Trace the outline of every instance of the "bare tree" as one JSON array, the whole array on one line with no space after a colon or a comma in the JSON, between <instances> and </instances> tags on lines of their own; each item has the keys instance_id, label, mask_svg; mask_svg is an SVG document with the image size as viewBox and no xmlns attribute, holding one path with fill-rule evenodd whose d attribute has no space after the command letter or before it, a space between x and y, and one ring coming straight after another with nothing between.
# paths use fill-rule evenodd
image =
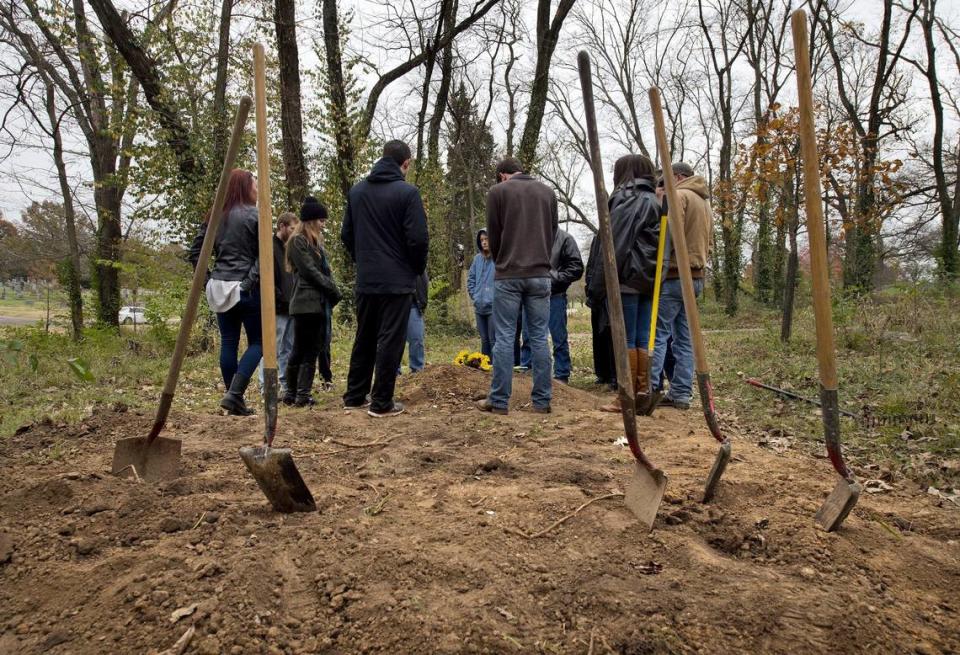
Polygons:
<instances>
[{"instance_id":1,"label":"bare tree","mask_svg":"<svg viewBox=\"0 0 960 655\"><path fill-rule=\"evenodd\" d=\"M282 151L287 192L288 206L299 206L307 192L309 184L309 176L304 156L302 128L301 89L294 0L274 0L274 15L279 63Z\"/></svg>"}]
</instances>

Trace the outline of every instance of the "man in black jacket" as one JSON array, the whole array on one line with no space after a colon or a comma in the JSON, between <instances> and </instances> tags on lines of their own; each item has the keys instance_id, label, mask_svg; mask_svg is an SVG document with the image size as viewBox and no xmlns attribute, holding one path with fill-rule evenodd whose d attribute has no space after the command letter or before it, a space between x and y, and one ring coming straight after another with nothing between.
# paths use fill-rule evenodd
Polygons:
<instances>
[{"instance_id":1,"label":"man in black jacket","mask_svg":"<svg viewBox=\"0 0 960 655\"><path fill-rule=\"evenodd\" d=\"M552 344L553 360L553 378L563 383L568 383L571 370L567 325L567 301L566 292L569 287L583 276L584 268L582 257L575 239L568 232L558 229L552 248L550 263L551 291L548 327ZM528 342L526 326L523 327L523 343L520 366L529 369L531 361L531 350Z\"/></svg>"},{"instance_id":2,"label":"man in black jacket","mask_svg":"<svg viewBox=\"0 0 960 655\"><path fill-rule=\"evenodd\" d=\"M397 371L403 352L409 316L417 279L425 270L429 243L426 218L419 190L404 179L412 160L411 148L401 141L393 140L385 144L382 158L375 163L370 174L350 189L341 232L342 242L356 265L357 329L352 351L346 392L343 397L345 408L363 408L368 391L371 397L368 414L374 417L392 416L403 412L403 405L393 400Z\"/></svg>"}]
</instances>

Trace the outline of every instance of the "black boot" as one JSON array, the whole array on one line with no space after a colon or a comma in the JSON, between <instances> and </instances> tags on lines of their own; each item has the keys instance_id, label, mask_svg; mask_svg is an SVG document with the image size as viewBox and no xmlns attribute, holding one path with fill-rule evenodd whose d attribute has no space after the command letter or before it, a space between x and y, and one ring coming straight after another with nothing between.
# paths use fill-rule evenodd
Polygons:
<instances>
[{"instance_id":1,"label":"black boot","mask_svg":"<svg viewBox=\"0 0 960 655\"><path fill-rule=\"evenodd\" d=\"M249 409L245 403L243 396L250 382L250 377L237 373L232 379L230 387L219 405L231 415L242 416L246 416L254 414L253 410Z\"/></svg>"},{"instance_id":2,"label":"black boot","mask_svg":"<svg viewBox=\"0 0 960 655\"><path fill-rule=\"evenodd\" d=\"M301 364L298 374L297 390L295 404L298 407L302 407L315 405L316 403L311 394L312 385L315 372L315 362L305 364Z\"/></svg>"},{"instance_id":3,"label":"black boot","mask_svg":"<svg viewBox=\"0 0 960 655\"><path fill-rule=\"evenodd\" d=\"M296 400L296 395L300 365L287 363L285 374L284 392L281 400L284 405L293 406Z\"/></svg>"}]
</instances>

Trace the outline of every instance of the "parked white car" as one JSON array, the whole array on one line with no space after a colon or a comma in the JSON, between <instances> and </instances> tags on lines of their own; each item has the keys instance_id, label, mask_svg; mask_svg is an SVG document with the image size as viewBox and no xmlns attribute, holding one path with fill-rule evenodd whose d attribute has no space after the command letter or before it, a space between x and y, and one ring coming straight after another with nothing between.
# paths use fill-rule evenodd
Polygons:
<instances>
[{"instance_id":1,"label":"parked white car","mask_svg":"<svg viewBox=\"0 0 960 655\"><path fill-rule=\"evenodd\" d=\"M135 306L124 306L120 308L118 317L120 324L129 325L135 325L146 324L146 321L143 307Z\"/></svg>"}]
</instances>

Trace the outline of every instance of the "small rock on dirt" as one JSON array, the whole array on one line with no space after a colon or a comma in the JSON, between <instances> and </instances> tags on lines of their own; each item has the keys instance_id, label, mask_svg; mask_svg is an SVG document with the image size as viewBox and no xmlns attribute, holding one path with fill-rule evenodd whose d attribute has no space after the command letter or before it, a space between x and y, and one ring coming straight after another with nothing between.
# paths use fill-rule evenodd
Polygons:
<instances>
[{"instance_id":1,"label":"small rock on dirt","mask_svg":"<svg viewBox=\"0 0 960 655\"><path fill-rule=\"evenodd\" d=\"M814 579L816 576L816 570L811 567L802 567L800 570L800 574L802 578L809 579Z\"/></svg>"},{"instance_id":2,"label":"small rock on dirt","mask_svg":"<svg viewBox=\"0 0 960 655\"><path fill-rule=\"evenodd\" d=\"M166 517L161 522L159 527L162 532L167 533L173 533L184 529L184 524L178 519L171 517Z\"/></svg>"}]
</instances>

